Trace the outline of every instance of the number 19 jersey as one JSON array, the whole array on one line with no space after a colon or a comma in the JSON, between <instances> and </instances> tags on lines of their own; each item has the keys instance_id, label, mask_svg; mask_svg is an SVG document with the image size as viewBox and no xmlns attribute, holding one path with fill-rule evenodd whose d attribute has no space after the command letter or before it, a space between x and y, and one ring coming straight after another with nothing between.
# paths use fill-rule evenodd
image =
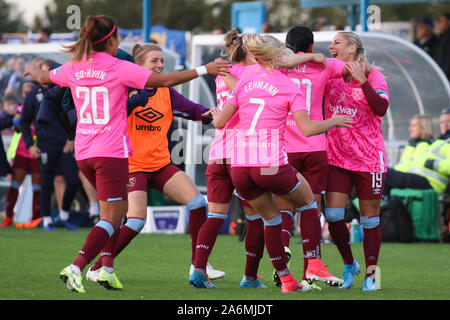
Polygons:
<instances>
[{"instance_id":1,"label":"number 19 jersey","mask_svg":"<svg viewBox=\"0 0 450 320\"><path fill-rule=\"evenodd\" d=\"M128 158L131 154L131 145L127 130L127 122L126 103L128 95L128 88L143 89L152 72L128 61L121 60L102 52L94 52L88 60L84 59L78 63L68 62L50 72L51 81L63 87L70 87L77 113L77 125L75 143L74 147L76 161L94 157Z\"/></svg>"}]
</instances>

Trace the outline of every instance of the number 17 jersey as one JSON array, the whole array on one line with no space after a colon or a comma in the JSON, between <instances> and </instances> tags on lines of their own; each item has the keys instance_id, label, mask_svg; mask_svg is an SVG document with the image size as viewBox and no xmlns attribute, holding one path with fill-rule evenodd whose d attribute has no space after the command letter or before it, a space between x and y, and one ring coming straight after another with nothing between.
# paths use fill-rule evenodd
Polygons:
<instances>
[{"instance_id":1,"label":"number 17 jersey","mask_svg":"<svg viewBox=\"0 0 450 320\"><path fill-rule=\"evenodd\" d=\"M131 154L131 145L127 130L127 119L126 104L128 96L128 88L143 89L152 72L133 63L118 59L108 54L100 52L94 52L88 60L84 59L78 63L68 62L50 72L51 81L63 87L70 87L77 113L77 125L74 149L76 161L94 157L128 158Z\"/></svg>"}]
</instances>

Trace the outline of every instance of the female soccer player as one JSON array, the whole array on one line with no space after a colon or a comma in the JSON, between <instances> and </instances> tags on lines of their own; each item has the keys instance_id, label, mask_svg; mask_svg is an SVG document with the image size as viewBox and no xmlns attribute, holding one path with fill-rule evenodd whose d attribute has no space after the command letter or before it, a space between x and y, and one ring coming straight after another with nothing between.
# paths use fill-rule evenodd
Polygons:
<instances>
[{"instance_id":1,"label":"female soccer player","mask_svg":"<svg viewBox=\"0 0 450 320\"><path fill-rule=\"evenodd\" d=\"M308 183L288 162L284 147L283 137L287 115L291 111L303 134L308 136L325 132L335 126L350 126L351 120L348 116L335 116L322 122L312 121L308 115L304 100L294 83L279 71L274 68L280 67L280 62L293 53L276 39L270 36L261 36L257 34L246 34L243 39L248 52L253 55L259 65L254 71L244 74L234 88L234 92L221 112L213 115L215 127L222 128L237 113L239 118L234 128L238 130L235 137L234 152L231 164L231 176L238 193L245 198L264 220L264 239L269 256L281 280L282 293L308 290L308 288L295 280L287 267L284 249L281 239L281 217L273 193L292 203L297 207L316 212L317 206Z\"/></svg>"},{"instance_id":2,"label":"female soccer player","mask_svg":"<svg viewBox=\"0 0 450 320\"><path fill-rule=\"evenodd\" d=\"M326 269L315 270L308 267L308 260L321 258L321 235L320 212L321 194L325 192L327 176L328 161L326 151L326 139L324 134L307 137L303 136L295 122L294 117L290 114L287 119L285 135L285 145L289 163L301 173L311 186L318 209L316 213L306 213L300 212L300 227L303 244L304 265L303 284L307 285L306 278L320 280L332 285L340 285L342 281L329 273ZM330 79L344 77L348 75L344 68L345 63L336 59L327 59L326 69L314 62L307 62L292 68L280 70L285 74L298 86L306 100L305 101L308 113L312 120L319 121L323 120L322 109L322 104L326 81ZM294 51L300 54L312 52L314 47L314 37L312 32L309 28L302 26L295 26L288 31L286 38L286 45ZM281 198L277 197L283 221L282 226L282 236L287 256L290 257L289 245L294 217L297 209ZM277 286L281 284L276 272L274 272L274 281ZM320 287L313 285L312 288L320 289Z\"/></svg>"},{"instance_id":3,"label":"female soccer player","mask_svg":"<svg viewBox=\"0 0 450 320\"><path fill-rule=\"evenodd\" d=\"M174 115L207 124L212 121L210 110L185 98L173 88L147 88L129 98L127 106L128 122L127 127L134 153L129 159L129 185L127 222L113 236L103 251L101 257L94 266L89 269L86 276L88 280L95 281L109 288L122 289L121 285L117 278L109 279L103 277L103 269L113 271L113 261L117 256L139 233L146 223L147 211L147 195L149 187L157 190L176 202L186 205L190 212L189 217L189 229L191 237L192 256L190 261L194 262L198 231L207 217L206 201L189 177L182 171L172 164L168 144L167 135ZM136 64L156 73L161 74L164 68L164 60L161 47L154 44L143 45L135 44L132 53ZM151 119L152 115L156 115L155 119Z\"/></svg>"},{"instance_id":4,"label":"female soccer player","mask_svg":"<svg viewBox=\"0 0 450 320\"><path fill-rule=\"evenodd\" d=\"M200 229L197 241L196 258L194 262L194 269L189 280L192 285L198 288L216 288L208 279L212 279L207 269L207 262L213 248L221 227L227 218L230 203L234 188L231 180L230 169L230 162L227 158L233 148L231 131L223 129L215 129L215 138L211 146L206 174L208 205L209 211L207 219ZM239 200L245 212L248 225L246 232L245 244L246 252L246 262L245 273L240 285L244 288L267 288L257 277L258 266L264 250L263 227L261 217L255 213L247 202ZM247 54L242 45L242 36L239 36L237 29L233 29L224 36L226 55L234 65L229 70L231 75L236 78L240 78L241 74L245 71L247 66L256 65L255 61ZM224 77L218 75L215 81L216 85L217 107L221 110L232 91L227 87Z\"/></svg>"},{"instance_id":5,"label":"female soccer player","mask_svg":"<svg viewBox=\"0 0 450 320\"><path fill-rule=\"evenodd\" d=\"M80 33L80 40L66 49L74 55L73 59L60 67L50 72L43 71L33 66L28 67L26 74L30 74L41 84L55 83L64 86L70 87L76 108L78 121L75 142L75 156L81 170L96 188L100 206L100 220L92 229L88 235L85 243L72 264L62 270L60 276L68 288L77 292L85 292L82 282L81 273L86 265L90 263L105 246L108 240L119 227L127 211L128 158L132 151L127 131L126 114L127 93L129 88L143 89L145 87L168 87L191 80L206 73L215 74L222 72L226 74L226 68L230 65L223 61L212 62L195 70L188 70L164 75L156 73L132 63L115 58L119 43L117 27L113 19L107 16L89 16ZM113 277L108 273L107 277Z\"/></svg>"},{"instance_id":6,"label":"female soccer player","mask_svg":"<svg viewBox=\"0 0 450 320\"><path fill-rule=\"evenodd\" d=\"M227 216L229 205L234 187L232 183L230 172L230 161L233 151L233 127L234 119L227 124L225 129L216 129L215 138L211 146L208 166L206 173L207 182L208 206L210 210L209 216L206 222L202 227L199 234L196 265L197 274L191 277L190 282L197 287L213 287L205 275L204 267L211 252L220 229ZM217 108L222 109L231 93L229 86L233 88L237 80L242 77L244 73L251 72L258 66L252 56L247 54L242 42L242 37L238 33L237 29L233 29L225 35L225 45L226 53L234 64L230 71L230 75L224 78L219 75L216 79ZM246 215L247 227L245 240L246 254L246 262L245 273L242 279L240 286L244 288L266 287L257 277L257 272L264 248L263 229L263 223L260 217L245 200L239 199ZM296 65L303 62L314 59L318 61L323 61L323 56L314 54L302 55L294 55L287 59L286 64L291 65Z\"/></svg>"},{"instance_id":7,"label":"female soccer player","mask_svg":"<svg viewBox=\"0 0 450 320\"><path fill-rule=\"evenodd\" d=\"M331 57L347 62L346 66L352 78L349 82L339 79L328 80L325 96L325 115L328 119L334 113L350 115L354 121L353 128L334 128L329 131L327 137L327 149L329 168L326 196L326 218L329 224L329 231L344 261L343 283L340 288L347 289L353 286L353 277L361 271L358 262L354 259L349 242L349 232L344 220L345 207L354 184L359 199L361 220L364 231L364 250L366 266L366 273L363 290L368 291L376 290L375 273L381 242L381 235L379 223L380 204L384 186L386 167L386 158L384 142L381 126L382 116L386 113L389 103L389 94L386 81L378 69L372 67L367 76L365 71L367 63L366 54L363 43L357 34L350 32L338 32L329 47Z\"/></svg>"}]
</instances>

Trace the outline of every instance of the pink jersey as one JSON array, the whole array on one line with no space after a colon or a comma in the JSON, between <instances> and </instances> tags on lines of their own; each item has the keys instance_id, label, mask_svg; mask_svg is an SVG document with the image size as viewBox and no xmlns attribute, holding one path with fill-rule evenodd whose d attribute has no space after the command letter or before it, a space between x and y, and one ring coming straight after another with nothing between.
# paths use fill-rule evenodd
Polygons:
<instances>
[{"instance_id":1,"label":"pink jersey","mask_svg":"<svg viewBox=\"0 0 450 320\"><path fill-rule=\"evenodd\" d=\"M289 112L293 113L300 110L306 110L306 105L295 84L287 77L278 70L267 70L258 66L253 72L245 73L235 86L232 96L228 99L229 103L237 108L239 117L238 121L234 127L236 132L233 154L231 163L232 167L278 167L289 163L284 145L283 139L286 123L286 119Z\"/></svg>"},{"instance_id":2,"label":"pink jersey","mask_svg":"<svg viewBox=\"0 0 450 320\"><path fill-rule=\"evenodd\" d=\"M289 69L280 70L289 77L299 88L304 99L311 119L315 121L323 121L323 116L322 105L325 88L327 80L341 77L346 62L335 59L327 59L327 66L324 70L323 65L315 62L308 62L301 64ZM304 152L325 151L327 147L325 133L308 137L303 136L292 114L289 114L287 119L285 135L285 144L287 153Z\"/></svg>"},{"instance_id":3,"label":"pink jersey","mask_svg":"<svg viewBox=\"0 0 450 320\"><path fill-rule=\"evenodd\" d=\"M217 129L215 131L215 138L211 145L210 149L209 160L213 160L229 158L233 150L232 131L228 131L227 135L227 129L232 128L237 121L239 114L235 114L233 118L228 122L225 128ZM219 75L215 80L216 87L217 107L220 111L225 105L229 96L231 95L231 91L224 82L223 78ZM234 64L231 68L228 69L231 75L239 80L244 73L257 67L257 65L246 66L238 64ZM231 141L228 144L227 141Z\"/></svg>"},{"instance_id":4,"label":"pink jersey","mask_svg":"<svg viewBox=\"0 0 450 320\"><path fill-rule=\"evenodd\" d=\"M128 94L128 88L143 89L152 72L128 61L118 59L108 54L100 52L94 52L88 61L84 59L78 63L69 62L50 72L51 81L64 87L70 87L76 108L78 121L74 148L76 160L80 160L88 158L97 157L128 158L131 154L131 145L127 131L127 120L126 105Z\"/></svg>"},{"instance_id":5,"label":"pink jersey","mask_svg":"<svg viewBox=\"0 0 450 320\"><path fill-rule=\"evenodd\" d=\"M353 120L352 128L333 128L328 131L327 141L328 164L353 171L368 172L387 172L385 148L383 135L381 127L382 117L378 116L370 109L360 85L357 81L353 80L347 83L341 79L334 79L328 81L325 94L325 117L330 118L336 110L338 114L343 114L351 116ZM373 69L368 76L368 80L371 85L378 94L389 101L389 94L387 84L383 76L379 70Z\"/></svg>"}]
</instances>

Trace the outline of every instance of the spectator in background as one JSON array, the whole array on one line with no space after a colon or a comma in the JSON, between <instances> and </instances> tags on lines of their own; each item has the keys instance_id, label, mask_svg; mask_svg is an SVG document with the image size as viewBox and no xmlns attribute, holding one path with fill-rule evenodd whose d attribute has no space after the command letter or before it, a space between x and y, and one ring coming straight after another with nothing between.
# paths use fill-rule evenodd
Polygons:
<instances>
[{"instance_id":1,"label":"spectator in background","mask_svg":"<svg viewBox=\"0 0 450 320\"><path fill-rule=\"evenodd\" d=\"M437 36L433 33L434 25L433 21L429 18L422 18L418 20L416 26L416 34L417 40L413 43L422 48L426 52L432 57L434 57L434 52L437 45Z\"/></svg>"},{"instance_id":2,"label":"spectator in background","mask_svg":"<svg viewBox=\"0 0 450 320\"><path fill-rule=\"evenodd\" d=\"M3 109L0 113L0 130L8 128L18 124L17 118L14 118L17 110L17 105L15 97L11 95L6 95L2 100L2 109ZM12 172L11 168L7 160L2 138L0 136L0 177L4 177Z\"/></svg>"},{"instance_id":3,"label":"spectator in background","mask_svg":"<svg viewBox=\"0 0 450 320\"><path fill-rule=\"evenodd\" d=\"M424 177L414 174L407 173L414 164L428 149L432 143L433 138L432 125L432 118L428 115L415 115L411 120L409 129L410 133L410 137L409 144L404 149L399 161L394 168L388 168L387 173L384 195L389 196L391 188L402 188L427 189L431 188L428 182Z\"/></svg>"},{"instance_id":4,"label":"spectator in background","mask_svg":"<svg viewBox=\"0 0 450 320\"><path fill-rule=\"evenodd\" d=\"M12 73L11 73L7 83L5 91L5 95L12 94L16 96L17 98L20 94L22 85L25 80L24 76L23 75L25 71L25 67L27 63L27 61L24 56L19 56L15 59L13 67L12 65L13 71Z\"/></svg>"},{"instance_id":5,"label":"spectator in background","mask_svg":"<svg viewBox=\"0 0 450 320\"><path fill-rule=\"evenodd\" d=\"M429 189L433 189L439 194L443 193L448 188L450 173L450 108L447 108L442 111L440 118L440 130L441 136L430 145L427 150L417 157L406 172L401 172L395 171L395 175L390 175L388 171L385 188L389 190L393 188Z\"/></svg>"},{"instance_id":6,"label":"spectator in background","mask_svg":"<svg viewBox=\"0 0 450 320\"><path fill-rule=\"evenodd\" d=\"M40 30L38 39L36 39L35 43L46 43L50 41L50 39L52 32L50 28L48 27L42 27Z\"/></svg>"},{"instance_id":7,"label":"spectator in background","mask_svg":"<svg viewBox=\"0 0 450 320\"><path fill-rule=\"evenodd\" d=\"M438 26L440 30L440 34L438 38L438 42L434 57L436 61L440 66L447 77L450 81L450 12L441 15Z\"/></svg>"},{"instance_id":8,"label":"spectator in background","mask_svg":"<svg viewBox=\"0 0 450 320\"><path fill-rule=\"evenodd\" d=\"M263 24L261 31L261 33L274 33L281 32L281 30L273 25L267 22Z\"/></svg>"},{"instance_id":9,"label":"spectator in background","mask_svg":"<svg viewBox=\"0 0 450 320\"><path fill-rule=\"evenodd\" d=\"M76 193L79 181L78 176L78 167L75 161L73 153L73 141L69 141L65 132L60 122L56 119L47 126L41 126L36 124L36 118L42 104L55 103L48 94L59 88L44 86L39 84L26 96L20 120L20 125L26 146L33 157L39 159L39 163L42 181L41 185L40 200L41 210L45 231L51 231L55 230L51 215L51 198L55 176L63 174L66 184L62 201L62 209L59 213L59 221L69 230L77 230L76 226L69 223L69 210ZM49 70L50 66L54 64L52 60L44 60L38 65L44 70ZM31 132L33 126L36 128L37 144L33 139ZM58 197L58 189L56 186L55 193ZM38 226L33 223L32 226Z\"/></svg>"}]
</instances>

